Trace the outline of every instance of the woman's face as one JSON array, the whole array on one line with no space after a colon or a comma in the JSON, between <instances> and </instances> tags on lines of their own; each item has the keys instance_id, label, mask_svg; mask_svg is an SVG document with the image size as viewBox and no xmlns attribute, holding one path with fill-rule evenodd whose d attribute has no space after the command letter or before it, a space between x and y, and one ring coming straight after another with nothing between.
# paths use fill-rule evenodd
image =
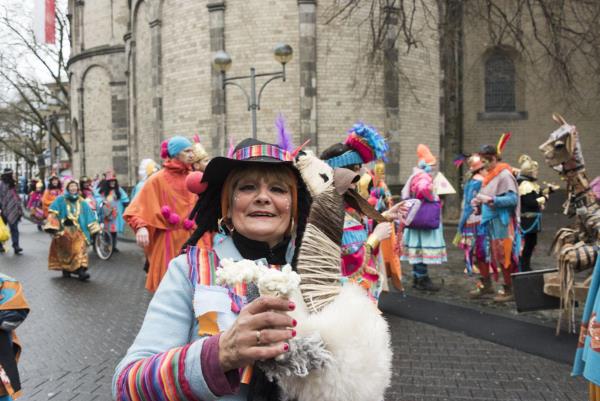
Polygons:
<instances>
[{"instance_id":1,"label":"woman's face","mask_svg":"<svg viewBox=\"0 0 600 401\"><path fill-rule=\"evenodd\" d=\"M78 185L75 183L70 183L67 188L67 190L70 194L74 195L78 193Z\"/></svg>"},{"instance_id":2,"label":"woman's face","mask_svg":"<svg viewBox=\"0 0 600 401\"><path fill-rule=\"evenodd\" d=\"M56 178L52 178L50 182L52 186L57 187L59 184L59 180Z\"/></svg>"},{"instance_id":3,"label":"woman's face","mask_svg":"<svg viewBox=\"0 0 600 401\"><path fill-rule=\"evenodd\" d=\"M234 229L247 238L268 243L271 248L282 240L288 231L291 221L292 198L289 185L285 182L275 178L266 178L248 174L240 178L234 188L231 210L231 218Z\"/></svg>"},{"instance_id":4,"label":"woman's face","mask_svg":"<svg viewBox=\"0 0 600 401\"><path fill-rule=\"evenodd\" d=\"M183 149L178 155L177 153L176 159L186 164L190 165L192 164L195 157L195 155L192 147L190 145L190 147Z\"/></svg>"},{"instance_id":5,"label":"woman's face","mask_svg":"<svg viewBox=\"0 0 600 401\"><path fill-rule=\"evenodd\" d=\"M206 158L194 163L193 164L192 166L194 171L197 171L204 172L208 163L211 160L207 158Z\"/></svg>"},{"instance_id":6,"label":"woman's face","mask_svg":"<svg viewBox=\"0 0 600 401\"><path fill-rule=\"evenodd\" d=\"M109 180L108 183L109 188L115 188L117 184L117 181L115 180Z\"/></svg>"}]
</instances>

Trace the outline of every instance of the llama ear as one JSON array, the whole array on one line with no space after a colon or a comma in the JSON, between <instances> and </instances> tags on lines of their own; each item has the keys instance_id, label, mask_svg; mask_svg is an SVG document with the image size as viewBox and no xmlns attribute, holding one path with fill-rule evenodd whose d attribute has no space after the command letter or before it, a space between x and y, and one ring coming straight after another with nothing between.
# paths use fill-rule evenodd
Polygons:
<instances>
[{"instance_id":1,"label":"llama ear","mask_svg":"<svg viewBox=\"0 0 600 401\"><path fill-rule=\"evenodd\" d=\"M298 147L291 153L293 158L295 158L298 154L311 140L309 137L303 144Z\"/></svg>"}]
</instances>

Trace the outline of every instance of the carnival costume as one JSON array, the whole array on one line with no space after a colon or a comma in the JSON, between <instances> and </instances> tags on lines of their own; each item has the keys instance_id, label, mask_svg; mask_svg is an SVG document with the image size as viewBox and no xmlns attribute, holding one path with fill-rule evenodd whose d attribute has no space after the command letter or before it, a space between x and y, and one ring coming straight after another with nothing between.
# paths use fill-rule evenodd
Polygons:
<instances>
[{"instance_id":1,"label":"carnival costume","mask_svg":"<svg viewBox=\"0 0 600 401\"><path fill-rule=\"evenodd\" d=\"M92 180L86 176L81 176L79 182L79 186L81 194L84 199L88 204L88 205L96 214L97 210L97 197L98 195L94 192Z\"/></svg>"},{"instance_id":2,"label":"carnival costume","mask_svg":"<svg viewBox=\"0 0 600 401\"><path fill-rule=\"evenodd\" d=\"M13 171L9 168L5 168L0 178L0 204L1 214L4 221L10 228L12 246L16 255L22 253L22 249L19 245L19 234L18 225L23 215L21 200L16 190L16 183L13 176ZM4 252L4 247L0 242L0 252Z\"/></svg>"},{"instance_id":3,"label":"carnival costume","mask_svg":"<svg viewBox=\"0 0 600 401\"><path fill-rule=\"evenodd\" d=\"M102 206L97 209L99 218L104 224L104 228L111 233L113 244L113 250L118 252L117 245L117 240L118 234L123 233L125 225L125 221L123 217L124 210L130 201L128 195L119 185L113 172L110 171L106 173L105 178L96 195L97 199L97 204ZM109 186L111 182L116 182L114 187Z\"/></svg>"},{"instance_id":4,"label":"carnival costume","mask_svg":"<svg viewBox=\"0 0 600 401\"><path fill-rule=\"evenodd\" d=\"M48 185L42 197L42 205L44 214L44 218L48 218L48 210L50 206L55 199L62 194L62 184L58 176L52 175L48 180ZM56 186L51 183L55 180L59 181Z\"/></svg>"},{"instance_id":5,"label":"carnival costume","mask_svg":"<svg viewBox=\"0 0 600 401\"><path fill-rule=\"evenodd\" d=\"M157 163L151 159L143 159L140 163L138 173L139 180L132 191L130 199L133 200L141 190L141 189L149 177L153 174L159 171L159 167Z\"/></svg>"},{"instance_id":6,"label":"carnival costume","mask_svg":"<svg viewBox=\"0 0 600 401\"><path fill-rule=\"evenodd\" d=\"M431 206L439 223L436 228L422 228L413 224L405 227L403 235L403 248L401 260L409 262L413 267L413 288L423 290L436 291L440 289L433 284L428 274L427 265L432 264L440 264L447 261L447 256L443 231L443 225L441 221L441 204L438 196L434 192L431 168L438 162L426 145L419 144L417 148L417 155L418 163L402 189L402 199L418 199L421 203L420 211Z\"/></svg>"},{"instance_id":7,"label":"carnival costume","mask_svg":"<svg viewBox=\"0 0 600 401\"><path fill-rule=\"evenodd\" d=\"M458 247L464 250L466 269L467 274L479 273L478 264L487 263L485 248L485 235L479 232L479 227L481 220L481 213L479 208L474 207L471 203L479 192L484 178L480 171L485 167L479 155L475 154L465 159L469 170L468 175L468 180L464 186L462 211L457 230L457 239L456 243Z\"/></svg>"},{"instance_id":8,"label":"carnival costume","mask_svg":"<svg viewBox=\"0 0 600 401\"><path fill-rule=\"evenodd\" d=\"M194 155L194 159L192 163L192 170L197 171L201 171L203 172L206 166L210 159L210 157L208 153L200 142L200 139L198 135L194 135L192 148Z\"/></svg>"},{"instance_id":9,"label":"carnival costume","mask_svg":"<svg viewBox=\"0 0 600 401\"><path fill-rule=\"evenodd\" d=\"M193 145L188 139L181 137L174 137L164 142L161 155L165 160L160 171L150 176L137 195L125 211L124 218L135 232L144 227L148 230L150 241L148 246L144 250L149 263L146 287L149 291L155 292L163 277L172 258L177 256L182 246L189 237L194 227L194 222L187 219L197 199L196 195L187 190L185 180L191 168L175 158L181 151Z\"/></svg>"},{"instance_id":10,"label":"carnival costume","mask_svg":"<svg viewBox=\"0 0 600 401\"><path fill-rule=\"evenodd\" d=\"M342 197L334 187L334 170L313 156L300 154L293 168L293 154L279 147L248 138L237 145L231 159L218 157L211 160L202 179L209 185L199 202L201 211L197 214L198 229L190 239L186 253L173 260L150 305L144 322L135 342L117 368L113 382L113 394L116 400L150 399L177 400L266 400L295 399L299 401L318 400L380 401L389 382L391 358L387 325L363 289L355 285L340 286L340 248L343 226ZM297 182L292 188L292 233L272 248L265 243L246 238L235 232L231 233L221 225L231 201L228 193L222 193L225 181L232 171L258 165L286 164ZM298 307L290 315L298 320L298 336L289 341L289 352L273 360L264 361L242 370L236 369L223 373L218 357L220 333L231 327L242 307L259 295L284 295L292 298ZM233 279L237 268L255 270L272 277L286 278L287 285L270 287L273 281L238 281ZM192 246L204 235L213 239L211 248ZM312 202L304 181L311 176L310 192L317 205ZM318 237L320 247L313 248ZM299 275L300 287L294 278ZM291 271L290 263L298 273Z\"/></svg>"},{"instance_id":11,"label":"carnival costume","mask_svg":"<svg viewBox=\"0 0 600 401\"><path fill-rule=\"evenodd\" d=\"M12 400L18 398L21 394L21 386L17 364L22 347L16 334L15 329L22 323L29 313L29 306L24 296L21 284L16 280L10 277L0 273L0 400Z\"/></svg>"},{"instance_id":12,"label":"carnival costume","mask_svg":"<svg viewBox=\"0 0 600 401\"><path fill-rule=\"evenodd\" d=\"M37 224L38 228L40 228L44 221L44 213L42 204L43 188L43 183L39 180L35 185L35 190L30 193L27 204L27 209L29 210L32 221Z\"/></svg>"},{"instance_id":13,"label":"carnival costume","mask_svg":"<svg viewBox=\"0 0 600 401\"><path fill-rule=\"evenodd\" d=\"M504 281L503 287L493 300L500 302L505 302L513 299L511 274L516 271L519 263L520 245L519 220L520 214L520 203L518 185L511 166L498 161L496 166L487 170L478 198L492 201L481 203L481 215L480 232L486 235L486 240L488 244L488 257L491 264L501 271ZM480 266L481 278L475 290L471 292L471 297L477 297L486 293L493 293L493 287L490 276L490 271L486 264ZM494 157L498 160L501 154L507 139L501 139L498 146L484 145L480 153L484 157Z\"/></svg>"},{"instance_id":14,"label":"carnival costume","mask_svg":"<svg viewBox=\"0 0 600 401\"><path fill-rule=\"evenodd\" d=\"M385 265L382 256L379 251L379 242L373 237L368 237L372 232L373 224L369 224L368 218L359 211L354 205L345 204L344 230L342 240L342 275L345 280L355 281L369 290L374 299L378 298L385 284ZM349 168L378 160L383 160L388 149L385 139L372 127L359 123L351 128L342 146L338 144L324 151L321 157L333 168ZM338 146L339 150L330 155L328 150ZM395 282L399 282L402 278L398 277Z\"/></svg>"},{"instance_id":15,"label":"carnival costume","mask_svg":"<svg viewBox=\"0 0 600 401\"><path fill-rule=\"evenodd\" d=\"M92 243L92 236L100 231L100 227L96 215L79 193L71 194L66 189L64 194L60 196L50 205L48 218L43 230L53 234L49 252L48 265L49 270L63 270L63 276L68 277L71 273L78 274L80 279L84 280L90 277L87 272L88 264L87 246ZM76 184L76 180L68 182Z\"/></svg>"}]
</instances>

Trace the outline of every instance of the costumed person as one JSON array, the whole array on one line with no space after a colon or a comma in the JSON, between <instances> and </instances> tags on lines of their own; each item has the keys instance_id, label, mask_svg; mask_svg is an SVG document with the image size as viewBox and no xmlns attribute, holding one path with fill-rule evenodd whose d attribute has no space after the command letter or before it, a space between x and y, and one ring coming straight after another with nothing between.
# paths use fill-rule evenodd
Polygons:
<instances>
[{"instance_id":1,"label":"costumed person","mask_svg":"<svg viewBox=\"0 0 600 401\"><path fill-rule=\"evenodd\" d=\"M19 244L19 232L18 225L23 215L21 200L16 189L16 179L15 181L13 170L9 168L5 168L0 176L0 215L5 223L9 226L13 250L16 255L20 255L23 251ZM5 251L4 245L0 243L0 253L4 253Z\"/></svg>"},{"instance_id":2,"label":"costumed person","mask_svg":"<svg viewBox=\"0 0 600 401\"><path fill-rule=\"evenodd\" d=\"M79 186L82 198L87 202L89 207L96 213L97 207L96 193L94 192L92 179L86 176L82 176L79 180Z\"/></svg>"},{"instance_id":3,"label":"costumed person","mask_svg":"<svg viewBox=\"0 0 600 401\"><path fill-rule=\"evenodd\" d=\"M30 213L30 217L37 226L38 230L41 231L44 220L44 212L42 203L42 199L44 191L44 184L41 180L37 180L34 184L34 188L29 194L28 201L26 206Z\"/></svg>"},{"instance_id":4,"label":"costumed person","mask_svg":"<svg viewBox=\"0 0 600 401\"><path fill-rule=\"evenodd\" d=\"M519 166L519 173L517 177L521 207L521 215L520 224L523 241L523 247L520 260L520 270L523 272L531 270L531 258L537 243L537 238L538 234L541 230L541 224L542 212L544 208L550 192L555 187L549 186L543 191L537 181L539 166L537 162L533 160L527 155L521 155L518 160Z\"/></svg>"},{"instance_id":5,"label":"costumed person","mask_svg":"<svg viewBox=\"0 0 600 401\"><path fill-rule=\"evenodd\" d=\"M340 287L341 240L343 225L342 197L333 181L352 182L346 173L338 173L314 156L298 155L297 164L304 163L304 168L293 166L294 152L253 139L245 139L236 146L231 158L214 157L202 177L207 187L199 201L196 230L188 242L185 253L172 260L168 270L150 304L139 334L116 369L113 381L113 396L115 400L148 399L254 400L273 401L292 399L300 401L318 400L381 401L391 376L391 355L387 325L363 289L353 284ZM331 303L322 297L331 295L315 281L333 286L337 295ZM353 374L348 368L351 358L369 367ZM203 237L210 237L211 247L193 246ZM312 312L311 300L323 302L320 312ZM305 173L312 177L312 190L307 189ZM316 248L312 240L324 236ZM311 289L319 291L321 295L314 298Z\"/></svg>"},{"instance_id":6,"label":"costumed person","mask_svg":"<svg viewBox=\"0 0 600 401\"><path fill-rule=\"evenodd\" d=\"M464 185L462 211L457 229L457 233L455 242L457 246L463 250L465 255L465 270L468 275L478 274L480 270L479 265L488 264L485 247L485 235L479 232L479 227L481 220L481 210L473 206L471 203L481 189L485 173L483 161L477 153L469 156L464 156L455 162L458 168L465 159L468 170L466 177L468 182Z\"/></svg>"},{"instance_id":7,"label":"costumed person","mask_svg":"<svg viewBox=\"0 0 600 401\"><path fill-rule=\"evenodd\" d=\"M342 274L344 281L349 280L354 281L368 289L373 298L377 300L385 284L385 277L386 271L379 245L383 241L390 238L392 234L392 223L386 222L378 224L374 227L368 224L368 217L363 214L357 204L353 203L344 205L346 210L342 243ZM335 144L324 150L320 158L333 168L346 168L358 173L364 164L377 160L383 160L388 149L385 139L372 127L359 123L353 126L344 142ZM399 204L384 213L384 217L394 220L399 218Z\"/></svg>"},{"instance_id":8,"label":"costumed person","mask_svg":"<svg viewBox=\"0 0 600 401\"><path fill-rule=\"evenodd\" d=\"M49 270L61 270L64 277L70 277L73 273L82 281L89 279L88 266L89 262L88 258L87 247L92 241L92 235L101 231L96 215L85 200L80 195L78 181L71 180L67 184L64 194L60 196L50 205L48 218L43 230L53 235L49 251L48 266Z\"/></svg>"},{"instance_id":9,"label":"costumed person","mask_svg":"<svg viewBox=\"0 0 600 401\"><path fill-rule=\"evenodd\" d=\"M21 384L17 364L22 348L16 333L16 329L25 319L29 312L29 307L24 295L22 287L18 281L10 277L0 273L0 401L11 401L17 398L21 395Z\"/></svg>"},{"instance_id":10,"label":"costumed person","mask_svg":"<svg viewBox=\"0 0 600 401\"><path fill-rule=\"evenodd\" d=\"M62 184L58 176L53 174L49 177L47 186L42 197L42 205L44 214L44 218L48 218L48 210L49 206L53 203L56 198L62 194Z\"/></svg>"},{"instance_id":11,"label":"costumed person","mask_svg":"<svg viewBox=\"0 0 600 401\"><path fill-rule=\"evenodd\" d=\"M511 274L517 270L519 264L520 244L519 224L520 208L518 185L511 166L501 161L501 153L510 137L510 133L502 135L498 145L484 145L479 153L484 163L486 172L481 189L472 202L473 207L481 207L481 215L480 232L486 235L486 240L488 244L488 257L492 265L502 272L504 283L493 299L497 302L508 302L514 299L512 285ZM475 289L470 292L470 298L478 298L495 292L488 265L479 265L481 277L478 281Z\"/></svg>"},{"instance_id":12,"label":"costumed person","mask_svg":"<svg viewBox=\"0 0 600 401\"><path fill-rule=\"evenodd\" d=\"M428 274L428 264L441 264L447 261L447 255L443 233L441 201L433 188L433 167L437 164L437 160L426 145L420 143L417 148L417 157L418 163L402 189L402 200L415 199L421 202L417 214L410 224L404 228L403 239L402 261L407 261L413 266L413 288L424 291L439 291L440 287L434 284Z\"/></svg>"},{"instance_id":13,"label":"costumed person","mask_svg":"<svg viewBox=\"0 0 600 401\"><path fill-rule=\"evenodd\" d=\"M191 141L184 137L176 136L162 143L161 156L164 160L161 171L151 175L124 213L124 218L136 234L136 243L143 248L149 263L145 288L152 292L156 291L168 267L170 260L178 255L182 246L189 237L194 227L194 222L187 218L192 210L197 199L196 195L187 190L185 180L190 170L194 155Z\"/></svg>"},{"instance_id":14,"label":"costumed person","mask_svg":"<svg viewBox=\"0 0 600 401\"><path fill-rule=\"evenodd\" d=\"M124 233L125 221L123 217L124 210L130 201L128 196L124 189L119 186L118 181L113 171L109 171L105 173L105 178L99 188L97 194L97 204L102 206L98 207L99 218L104 224L104 225L111 234L113 243L113 251L118 253L117 242L118 234Z\"/></svg>"},{"instance_id":15,"label":"costumed person","mask_svg":"<svg viewBox=\"0 0 600 401\"><path fill-rule=\"evenodd\" d=\"M141 161L138 170L138 181L133 190L130 197L132 201L139 193L148 178L153 174L159 171L160 167L154 160L148 158Z\"/></svg>"},{"instance_id":16,"label":"costumed person","mask_svg":"<svg viewBox=\"0 0 600 401\"><path fill-rule=\"evenodd\" d=\"M194 153L194 160L192 164L192 170L197 171L204 172L207 165L210 160L210 157L208 153L200 142L200 139L198 135L194 135L192 148Z\"/></svg>"}]
</instances>

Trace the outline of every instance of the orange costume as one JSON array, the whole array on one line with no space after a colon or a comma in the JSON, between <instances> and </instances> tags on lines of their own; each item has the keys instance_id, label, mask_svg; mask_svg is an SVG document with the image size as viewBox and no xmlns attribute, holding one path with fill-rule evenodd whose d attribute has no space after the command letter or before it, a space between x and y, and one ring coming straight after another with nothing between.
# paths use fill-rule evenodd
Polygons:
<instances>
[{"instance_id":1,"label":"orange costume","mask_svg":"<svg viewBox=\"0 0 600 401\"><path fill-rule=\"evenodd\" d=\"M44 217L44 218L48 218L48 213L49 207L54 201L57 197L61 195L63 191L59 188L60 189L46 189L43 194L41 201L42 201L42 206Z\"/></svg>"},{"instance_id":2,"label":"orange costume","mask_svg":"<svg viewBox=\"0 0 600 401\"><path fill-rule=\"evenodd\" d=\"M165 161L161 170L148 178L145 184L125 211L123 217L135 232L144 226L148 229L150 242L145 251L149 264L146 287L150 291L156 291L171 259L179 255L182 246L186 242L195 226L188 217L197 200L197 196L186 188L185 178L190 170L188 166L177 159L170 159Z\"/></svg>"}]
</instances>

